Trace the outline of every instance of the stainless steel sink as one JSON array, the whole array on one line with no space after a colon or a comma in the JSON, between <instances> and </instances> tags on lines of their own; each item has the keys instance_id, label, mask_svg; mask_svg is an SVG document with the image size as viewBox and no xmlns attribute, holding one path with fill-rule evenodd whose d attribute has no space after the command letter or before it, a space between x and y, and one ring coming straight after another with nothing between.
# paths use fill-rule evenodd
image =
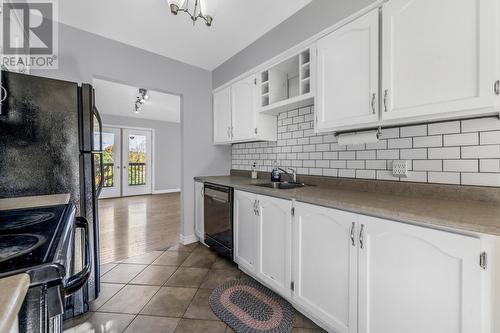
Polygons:
<instances>
[{"instance_id":1,"label":"stainless steel sink","mask_svg":"<svg viewBox=\"0 0 500 333\"><path fill-rule=\"evenodd\" d=\"M256 185L256 186L263 187L271 188L276 189L290 189L304 187L305 185L304 183L284 182L272 182L268 183L265 183Z\"/></svg>"}]
</instances>

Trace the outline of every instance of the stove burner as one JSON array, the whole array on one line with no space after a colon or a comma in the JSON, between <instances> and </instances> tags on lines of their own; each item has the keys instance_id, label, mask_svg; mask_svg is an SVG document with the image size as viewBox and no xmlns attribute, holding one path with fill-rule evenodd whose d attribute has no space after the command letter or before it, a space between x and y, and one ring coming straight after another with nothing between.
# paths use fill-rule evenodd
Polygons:
<instances>
[{"instance_id":1,"label":"stove burner","mask_svg":"<svg viewBox=\"0 0 500 333\"><path fill-rule=\"evenodd\" d=\"M56 215L55 213L51 212L39 212L28 214L23 211L15 211L0 215L0 231L18 229L52 220Z\"/></svg>"},{"instance_id":2,"label":"stove burner","mask_svg":"<svg viewBox=\"0 0 500 333\"><path fill-rule=\"evenodd\" d=\"M39 246L43 243L43 237L38 235L30 234L18 234L16 235L0 235L0 262L5 261L13 257L22 255L31 252L35 248Z\"/></svg>"}]
</instances>

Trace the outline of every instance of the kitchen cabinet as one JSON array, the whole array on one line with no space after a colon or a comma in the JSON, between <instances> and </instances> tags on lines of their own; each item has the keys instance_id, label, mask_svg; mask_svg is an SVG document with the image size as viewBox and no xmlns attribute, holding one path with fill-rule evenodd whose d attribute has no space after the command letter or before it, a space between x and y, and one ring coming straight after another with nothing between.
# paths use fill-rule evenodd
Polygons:
<instances>
[{"instance_id":1,"label":"kitchen cabinet","mask_svg":"<svg viewBox=\"0 0 500 333\"><path fill-rule=\"evenodd\" d=\"M239 141L254 138L256 134L255 131L257 127L257 115L255 111L256 107L256 80L255 75L253 75L232 85L231 90L232 111L233 133L233 141Z\"/></svg>"},{"instance_id":2,"label":"kitchen cabinet","mask_svg":"<svg viewBox=\"0 0 500 333\"><path fill-rule=\"evenodd\" d=\"M213 124L214 128L214 143L229 143L232 139L231 132L232 128L231 109L231 89L232 88L228 87L213 94L213 112L214 120Z\"/></svg>"},{"instance_id":3,"label":"kitchen cabinet","mask_svg":"<svg viewBox=\"0 0 500 333\"><path fill-rule=\"evenodd\" d=\"M258 141L277 141L277 117L271 115L259 114L257 107L257 80L255 75L252 75L214 93L213 99L214 129L214 144L227 144L239 142Z\"/></svg>"},{"instance_id":4,"label":"kitchen cabinet","mask_svg":"<svg viewBox=\"0 0 500 333\"><path fill-rule=\"evenodd\" d=\"M265 114L277 115L281 112L290 110L314 104L314 88L315 60L314 46L310 46L298 53L288 58L283 59L261 72L260 71L259 84L260 87L259 92L259 112Z\"/></svg>"},{"instance_id":5,"label":"kitchen cabinet","mask_svg":"<svg viewBox=\"0 0 500 333\"><path fill-rule=\"evenodd\" d=\"M293 243L294 291L294 300L300 305L316 316L331 328L340 333L352 333L357 332L357 270L358 266L357 215L352 213L296 202L295 207L294 239Z\"/></svg>"},{"instance_id":6,"label":"kitchen cabinet","mask_svg":"<svg viewBox=\"0 0 500 333\"><path fill-rule=\"evenodd\" d=\"M479 256L481 252L481 240L476 238L404 224L366 216L360 216L359 263L359 333L373 332L396 333L454 333L458 332L469 333L482 333L482 314L487 310L482 308L483 300L483 277L486 271L479 266Z\"/></svg>"},{"instance_id":7,"label":"kitchen cabinet","mask_svg":"<svg viewBox=\"0 0 500 333\"><path fill-rule=\"evenodd\" d=\"M255 272L256 264L256 256L257 240L256 236L257 232L257 211L256 207L257 201L256 195L250 193L239 191L234 191L233 223L234 231L234 261L249 273Z\"/></svg>"},{"instance_id":8,"label":"kitchen cabinet","mask_svg":"<svg viewBox=\"0 0 500 333\"><path fill-rule=\"evenodd\" d=\"M204 243L204 183L200 182L195 182L195 234L200 242Z\"/></svg>"},{"instance_id":9,"label":"kitchen cabinet","mask_svg":"<svg viewBox=\"0 0 500 333\"><path fill-rule=\"evenodd\" d=\"M382 117L385 123L396 123L426 121L471 116L493 112L495 100L495 55L495 26L496 0L465 0L461 1L445 0L390 0L383 5L382 34L382 102L383 108Z\"/></svg>"},{"instance_id":10,"label":"kitchen cabinet","mask_svg":"<svg viewBox=\"0 0 500 333\"><path fill-rule=\"evenodd\" d=\"M318 85L316 100L316 132L345 130L351 128L373 127L379 120L379 11L376 9L353 21L317 41Z\"/></svg>"},{"instance_id":11,"label":"kitchen cabinet","mask_svg":"<svg viewBox=\"0 0 500 333\"><path fill-rule=\"evenodd\" d=\"M490 282L495 271L494 262L482 257L483 251L494 251L494 246L489 238L432 229L309 204L239 191L235 191L235 261L249 274L282 296L329 331L344 333L457 333L491 333L489 319L491 299Z\"/></svg>"},{"instance_id":12,"label":"kitchen cabinet","mask_svg":"<svg viewBox=\"0 0 500 333\"><path fill-rule=\"evenodd\" d=\"M292 203L288 200L280 199L259 195L257 198L258 219L257 236L257 253L258 255L256 275L274 290L284 296L289 296L291 291L290 287L291 277L291 222L292 220L291 215Z\"/></svg>"}]
</instances>

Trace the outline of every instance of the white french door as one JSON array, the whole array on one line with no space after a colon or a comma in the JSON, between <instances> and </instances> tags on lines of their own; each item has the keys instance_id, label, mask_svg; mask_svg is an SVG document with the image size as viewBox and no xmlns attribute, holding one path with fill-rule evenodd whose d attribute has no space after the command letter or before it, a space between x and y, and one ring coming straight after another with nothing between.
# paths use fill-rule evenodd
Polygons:
<instances>
[{"instance_id":1,"label":"white french door","mask_svg":"<svg viewBox=\"0 0 500 333\"><path fill-rule=\"evenodd\" d=\"M100 198L140 195L152 193L152 131L148 130L124 128L112 127L103 127L104 183L103 189Z\"/></svg>"},{"instance_id":2,"label":"white french door","mask_svg":"<svg viewBox=\"0 0 500 333\"><path fill-rule=\"evenodd\" d=\"M118 197L121 196L121 128L103 127L102 132L103 158L104 178L103 187L100 198Z\"/></svg>"},{"instance_id":3,"label":"white french door","mask_svg":"<svg viewBox=\"0 0 500 333\"><path fill-rule=\"evenodd\" d=\"M152 172L151 163L152 159L151 155L152 151L151 146L151 131L143 130L128 129L124 128L122 131L122 145L123 149L122 160L122 195L126 196L148 194L152 193Z\"/></svg>"}]
</instances>

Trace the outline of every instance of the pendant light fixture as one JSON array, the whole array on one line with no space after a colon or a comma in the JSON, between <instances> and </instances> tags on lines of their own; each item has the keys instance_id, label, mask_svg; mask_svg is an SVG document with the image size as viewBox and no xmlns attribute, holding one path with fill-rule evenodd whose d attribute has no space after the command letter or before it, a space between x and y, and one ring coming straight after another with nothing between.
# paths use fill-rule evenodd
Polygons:
<instances>
[{"instance_id":1,"label":"pendant light fixture","mask_svg":"<svg viewBox=\"0 0 500 333\"><path fill-rule=\"evenodd\" d=\"M211 26L213 19L218 0L168 0L170 8L172 14L176 15L180 12L184 12L189 15L194 25L199 18L204 19L206 26Z\"/></svg>"}]
</instances>

